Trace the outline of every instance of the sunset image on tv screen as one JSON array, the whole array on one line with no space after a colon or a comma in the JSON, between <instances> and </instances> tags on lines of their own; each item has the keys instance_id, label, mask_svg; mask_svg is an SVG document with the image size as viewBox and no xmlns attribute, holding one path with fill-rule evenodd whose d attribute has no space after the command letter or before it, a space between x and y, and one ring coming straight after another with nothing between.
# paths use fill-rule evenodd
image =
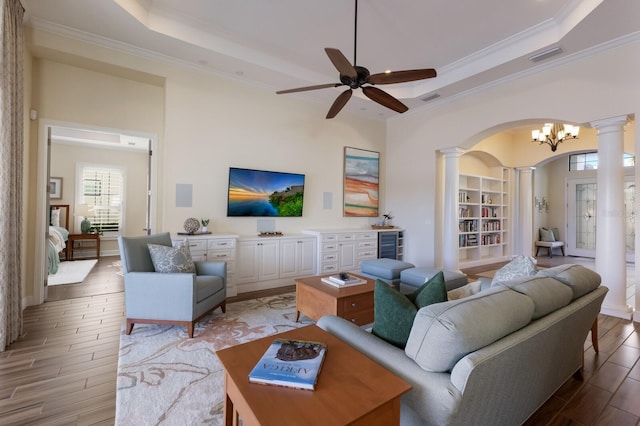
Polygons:
<instances>
[{"instance_id":1,"label":"sunset image on tv screen","mask_svg":"<svg viewBox=\"0 0 640 426\"><path fill-rule=\"evenodd\" d=\"M228 200L228 209L227 216L261 216L294 217L302 216L305 175L300 174L255 170L250 169L230 168L229 175Z\"/></svg>"}]
</instances>

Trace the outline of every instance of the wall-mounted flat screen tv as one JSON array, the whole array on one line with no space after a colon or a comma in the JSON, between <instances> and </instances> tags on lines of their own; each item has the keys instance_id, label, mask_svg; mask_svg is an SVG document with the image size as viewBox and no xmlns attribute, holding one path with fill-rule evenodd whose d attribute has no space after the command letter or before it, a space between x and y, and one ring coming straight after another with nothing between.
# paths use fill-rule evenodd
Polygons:
<instances>
[{"instance_id":1,"label":"wall-mounted flat screen tv","mask_svg":"<svg viewBox=\"0 0 640 426\"><path fill-rule=\"evenodd\" d=\"M228 199L227 216L282 217L302 217L305 175L301 174L236 168L230 167L229 172Z\"/></svg>"}]
</instances>

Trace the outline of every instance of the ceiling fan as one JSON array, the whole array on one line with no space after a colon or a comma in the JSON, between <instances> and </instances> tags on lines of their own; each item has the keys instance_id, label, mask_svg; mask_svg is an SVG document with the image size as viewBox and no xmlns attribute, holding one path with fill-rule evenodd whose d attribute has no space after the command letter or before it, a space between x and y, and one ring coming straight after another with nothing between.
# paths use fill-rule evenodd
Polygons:
<instances>
[{"instance_id":1,"label":"ceiling fan","mask_svg":"<svg viewBox=\"0 0 640 426\"><path fill-rule=\"evenodd\" d=\"M276 94L282 94L344 86L350 87L338 96L327 113L326 119L334 118L346 104L353 94L353 89L361 88L366 97L399 113L405 113L409 108L394 97L384 91L373 86L379 84L393 84L414 81L436 77L437 74L435 68L384 72L371 75L367 68L356 65L357 39L357 18L358 0L355 0L354 50L354 61L352 65L339 49L333 48L325 48L325 52L339 73L340 83L330 83L277 91Z\"/></svg>"}]
</instances>

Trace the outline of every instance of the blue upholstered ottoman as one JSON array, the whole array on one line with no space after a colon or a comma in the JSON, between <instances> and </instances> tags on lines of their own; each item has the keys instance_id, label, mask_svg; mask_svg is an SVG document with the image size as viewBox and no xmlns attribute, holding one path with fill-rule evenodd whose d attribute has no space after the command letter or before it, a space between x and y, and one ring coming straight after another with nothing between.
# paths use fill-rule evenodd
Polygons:
<instances>
[{"instance_id":1,"label":"blue upholstered ottoman","mask_svg":"<svg viewBox=\"0 0 640 426\"><path fill-rule=\"evenodd\" d=\"M380 279L397 287L399 285L400 281L401 272L409 268L413 268L415 266L411 263L393 259L381 258L380 259L364 260L361 265L361 275L376 279Z\"/></svg>"},{"instance_id":2,"label":"blue upholstered ottoman","mask_svg":"<svg viewBox=\"0 0 640 426\"><path fill-rule=\"evenodd\" d=\"M400 291L404 293L408 293L416 289L421 286L442 269L427 267L418 267L414 268L406 269L400 272ZM446 284L447 291L460 287L467 284L467 277L464 273L444 270L445 286Z\"/></svg>"}]
</instances>

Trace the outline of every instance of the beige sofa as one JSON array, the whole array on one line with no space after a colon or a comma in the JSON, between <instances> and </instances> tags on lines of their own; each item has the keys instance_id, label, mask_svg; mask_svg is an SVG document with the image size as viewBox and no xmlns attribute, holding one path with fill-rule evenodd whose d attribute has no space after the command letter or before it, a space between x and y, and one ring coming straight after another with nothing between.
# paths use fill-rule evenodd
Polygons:
<instances>
[{"instance_id":1,"label":"beige sofa","mask_svg":"<svg viewBox=\"0 0 640 426\"><path fill-rule=\"evenodd\" d=\"M570 377L581 368L584 342L597 316L608 289L600 284L600 275L580 265L562 265L557 267L539 271L537 275L504 282L466 298L430 305L419 310L414 322L406 348L402 350L339 317L327 316L320 319L317 325L356 348L412 384L413 389L402 397L401 425L517 425L525 421Z\"/></svg>"}]
</instances>

